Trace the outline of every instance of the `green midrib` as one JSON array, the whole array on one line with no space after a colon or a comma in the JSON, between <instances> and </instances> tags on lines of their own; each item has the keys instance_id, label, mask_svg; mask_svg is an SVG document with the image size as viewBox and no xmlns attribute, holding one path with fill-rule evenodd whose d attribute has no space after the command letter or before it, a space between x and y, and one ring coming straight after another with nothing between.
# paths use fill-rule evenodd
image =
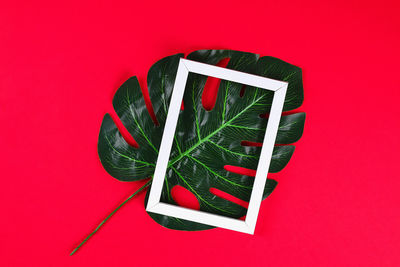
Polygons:
<instances>
[{"instance_id":1,"label":"green midrib","mask_svg":"<svg viewBox=\"0 0 400 267\"><path fill-rule=\"evenodd\" d=\"M239 117L250 108L264 97L266 95L262 95L262 96L258 98L251 104L244 109L230 120L224 123L217 129L211 133L203 139L202 139L189 149L184 152L176 158L170 161L168 165L169 168L181 159L186 156L199 146L205 142L207 142L210 138L223 129L228 126L233 121Z\"/></svg>"}]
</instances>

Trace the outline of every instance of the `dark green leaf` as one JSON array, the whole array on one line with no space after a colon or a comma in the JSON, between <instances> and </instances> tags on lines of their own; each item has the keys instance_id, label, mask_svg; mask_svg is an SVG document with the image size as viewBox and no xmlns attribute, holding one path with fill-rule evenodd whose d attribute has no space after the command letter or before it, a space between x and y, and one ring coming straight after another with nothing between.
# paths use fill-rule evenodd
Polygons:
<instances>
[{"instance_id":1,"label":"dark green leaf","mask_svg":"<svg viewBox=\"0 0 400 267\"><path fill-rule=\"evenodd\" d=\"M239 205L210 193L210 188L215 188L245 201L249 200L254 178L246 175L241 175L225 170L224 165L238 166L255 170L259 160L260 147L252 146L242 146L242 141L260 142L263 138L268 119L259 116L268 112L272 102L272 93L263 89L247 87L241 97L243 85L223 80L220 84L214 109L207 111L202 106L202 94L207 77L190 73L184 96L184 109L180 114L161 198L163 202L176 204L171 194L172 188L178 184L195 195L200 205L200 210L235 218L240 218L246 214L246 209ZM113 101L114 107L122 122L139 145L138 149L129 146L122 137L109 115L105 116L100 132L98 149L101 160L106 170L115 178L125 181L132 181L147 178L153 174L179 60L182 53L162 59L152 66L147 77L149 93L158 124L154 124L146 108L140 88L136 78L129 79L117 92ZM260 75L289 82L288 93L285 102L285 110L294 109L301 105L303 98L303 92L300 69L283 61L270 57L263 57L258 60L258 55L230 50L202 50L191 53L187 58L210 64L216 64L224 58L229 58L227 68ZM303 112L282 117L278 131L277 144L291 144L299 139L303 131L305 116ZM182 230L204 230L212 227L171 217L154 214L149 214L155 221L168 228ZM275 146L269 172L278 172L286 166L294 151L294 146ZM264 198L268 196L277 185L276 181L268 179L264 192Z\"/></svg>"}]
</instances>

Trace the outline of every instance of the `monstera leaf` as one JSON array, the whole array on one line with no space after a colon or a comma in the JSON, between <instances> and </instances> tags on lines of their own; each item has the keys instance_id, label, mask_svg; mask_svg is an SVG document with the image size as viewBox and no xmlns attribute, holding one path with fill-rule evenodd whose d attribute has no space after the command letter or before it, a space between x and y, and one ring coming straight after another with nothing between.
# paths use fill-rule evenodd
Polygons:
<instances>
[{"instance_id":1,"label":"monstera leaf","mask_svg":"<svg viewBox=\"0 0 400 267\"><path fill-rule=\"evenodd\" d=\"M180 113L165 179L161 201L177 205L171 194L172 188L177 185L182 186L194 194L200 205L200 210L239 219L246 214L246 209L240 205L211 193L212 188L218 189L244 201L248 201L251 193L254 177L232 172L226 165L234 166L255 170L257 166L261 147L248 144L262 142L269 116L261 116L268 113L272 102L272 92L223 80L220 83L215 104L211 110L206 110L202 103L202 96L207 77L191 73L188 78L183 101L183 109ZM152 177L154 170L179 61L183 54L177 54L163 59L154 64L148 72L147 83L152 106L157 120L155 123L146 107L142 91L136 77L129 78L117 91L113 100L113 106L122 123L137 142L138 148L129 145L124 139L110 116L106 113L101 127L98 144L98 151L102 164L109 174L121 181L136 181ZM189 54L187 58L193 60L215 65L223 59L229 58L227 68L289 82L283 111L295 109L301 105L303 100L302 74L300 68L273 57L260 57L256 54L225 50L200 50ZM295 147L291 144L297 141L302 135L306 113L295 113L282 116L270 166L269 173L279 172L284 168L292 156ZM160 224L168 228L180 230L200 230L209 229L213 227L171 217L150 213L151 217ZM276 180L268 179L264 192L265 198L273 191L277 184Z\"/></svg>"}]
</instances>

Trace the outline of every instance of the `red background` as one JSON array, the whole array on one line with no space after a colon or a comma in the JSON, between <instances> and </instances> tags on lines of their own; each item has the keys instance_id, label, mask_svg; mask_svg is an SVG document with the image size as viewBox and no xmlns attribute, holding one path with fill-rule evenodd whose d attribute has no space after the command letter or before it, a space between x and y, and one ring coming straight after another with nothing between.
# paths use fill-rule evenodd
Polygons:
<instances>
[{"instance_id":1,"label":"red background","mask_svg":"<svg viewBox=\"0 0 400 267\"><path fill-rule=\"evenodd\" d=\"M117 3L69 1L64 5L58 1L15 3L3 1L0 11L0 161L1 176L0 265L5 266L332 266L400 266L400 226L399 123L400 78L399 71L399 1L347 1L321 1L230 1L142 2L126 1ZM73 257L67 255L109 212L142 184L138 183L123 183L114 179L103 170L97 155L97 139L102 117L107 112L112 112L112 96L122 82L136 74L143 85L150 65L162 57L176 53L211 48L218 49L233 49L274 56L302 67L304 76L305 102L299 110L307 112L305 131L288 166L280 173L274 176L279 182L277 189L262 205L255 235L251 236L222 229L191 233L168 230L157 224L145 213L142 194L126 205Z\"/></svg>"}]
</instances>

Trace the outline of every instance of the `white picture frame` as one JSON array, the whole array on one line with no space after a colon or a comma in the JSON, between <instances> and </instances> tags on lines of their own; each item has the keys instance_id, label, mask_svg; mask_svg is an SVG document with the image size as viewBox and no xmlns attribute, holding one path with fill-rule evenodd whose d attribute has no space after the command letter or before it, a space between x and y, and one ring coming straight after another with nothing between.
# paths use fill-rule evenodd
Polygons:
<instances>
[{"instance_id":1,"label":"white picture frame","mask_svg":"<svg viewBox=\"0 0 400 267\"><path fill-rule=\"evenodd\" d=\"M181 58L179 64L167 116L158 156L157 162L146 209L149 212L175 217L182 219L250 234L254 234L258 215L272 155L283 107L288 84L287 82L272 79L203 63L193 61ZM273 91L274 95L258 164L256 174L245 220L236 219L228 217L160 202L161 195L174 137L183 97L189 72L200 74L268 90Z\"/></svg>"}]
</instances>

